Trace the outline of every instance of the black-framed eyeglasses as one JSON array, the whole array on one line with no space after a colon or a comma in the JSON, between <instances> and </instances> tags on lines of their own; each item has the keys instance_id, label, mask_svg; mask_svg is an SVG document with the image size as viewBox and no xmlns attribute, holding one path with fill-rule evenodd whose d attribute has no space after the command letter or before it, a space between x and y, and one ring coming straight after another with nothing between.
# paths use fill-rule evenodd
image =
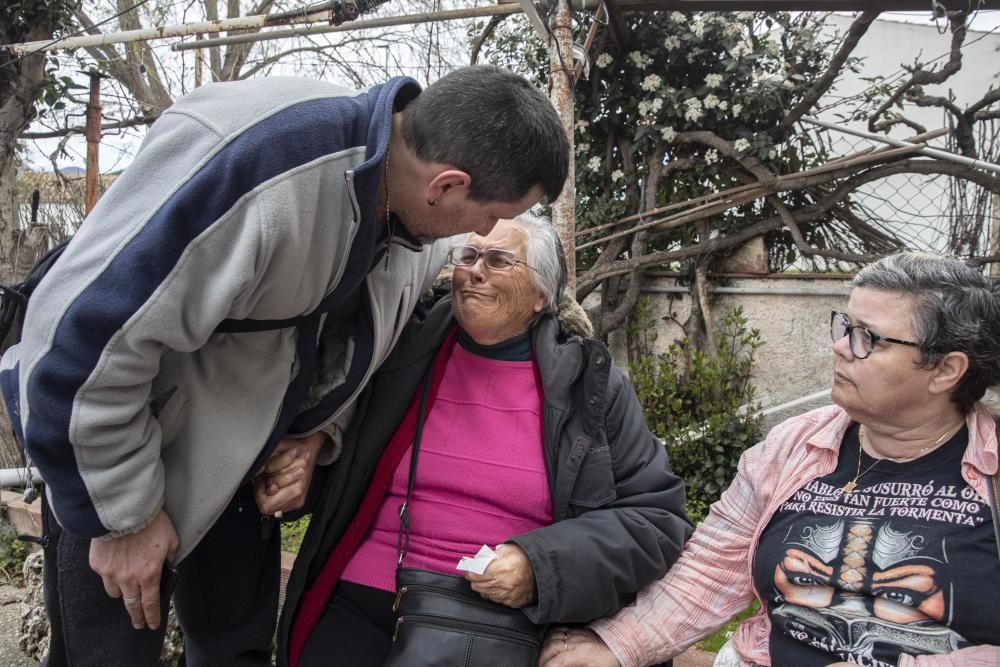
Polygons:
<instances>
[{"instance_id":1,"label":"black-framed eyeglasses","mask_svg":"<svg viewBox=\"0 0 1000 667\"><path fill-rule=\"evenodd\" d=\"M509 271L519 264L532 268L524 261L511 251L499 248L489 248L482 250L473 246L461 246L450 249L447 261L456 266L471 267L482 257L487 268L493 271Z\"/></svg>"},{"instance_id":2,"label":"black-framed eyeglasses","mask_svg":"<svg viewBox=\"0 0 1000 667\"><path fill-rule=\"evenodd\" d=\"M845 313L832 310L831 314L830 327L831 339L835 343L845 336L849 336L849 347L854 357L858 359L865 359L870 356L876 343L880 341L917 347L920 345L915 342L892 338L880 335L863 326L851 325Z\"/></svg>"}]
</instances>

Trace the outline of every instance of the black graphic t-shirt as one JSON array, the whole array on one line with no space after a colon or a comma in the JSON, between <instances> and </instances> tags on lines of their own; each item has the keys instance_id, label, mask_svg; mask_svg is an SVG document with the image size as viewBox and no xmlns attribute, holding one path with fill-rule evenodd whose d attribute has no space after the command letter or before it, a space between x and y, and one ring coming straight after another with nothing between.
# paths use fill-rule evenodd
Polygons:
<instances>
[{"instance_id":1,"label":"black graphic t-shirt","mask_svg":"<svg viewBox=\"0 0 1000 667\"><path fill-rule=\"evenodd\" d=\"M809 482L780 506L763 533L753 566L754 584L765 601L772 626L769 645L772 665L802 667L845 661L881 667L895 667L900 654L945 654L977 644L1000 645L1000 624L997 613L1000 602L1000 563L989 505L961 477L961 462L969 437L965 426L947 444L915 461L903 463L874 459L862 452L857 487L847 494L841 488L857 475L859 448L857 424L846 432L835 472Z\"/></svg>"}]
</instances>

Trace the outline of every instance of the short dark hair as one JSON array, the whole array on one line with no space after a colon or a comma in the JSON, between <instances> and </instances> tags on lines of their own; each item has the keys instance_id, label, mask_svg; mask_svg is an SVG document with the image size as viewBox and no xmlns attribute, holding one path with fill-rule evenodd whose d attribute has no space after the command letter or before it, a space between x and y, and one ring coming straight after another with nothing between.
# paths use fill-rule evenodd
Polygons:
<instances>
[{"instance_id":1,"label":"short dark hair","mask_svg":"<svg viewBox=\"0 0 1000 667\"><path fill-rule=\"evenodd\" d=\"M470 197L476 200L511 202L521 199L535 186L541 185L546 198L551 202L557 198L567 178L569 158L569 142L555 109L546 97L521 76L496 66L467 66L453 71L429 86L403 110L403 138L420 160L454 165L471 176Z\"/></svg>"},{"instance_id":2,"label":"short dark hair","mask_svg":"<svg viewBox=\"0 0 1000 667\"><path fill-rule=\"evenodd\" d=\"M920 364L928 368L934 367L946 353L955 351L965 353L969 360L968 370L952 391L950 398L964 412L968 412L990 386L1000 382L1000 285L979 271L957 259L916 252L902 252L884 258L864 268L848 283L850 288L868 288L898 293L911 297L915 306L912 325L922 356Z\"/></svg>"}]
</instances>

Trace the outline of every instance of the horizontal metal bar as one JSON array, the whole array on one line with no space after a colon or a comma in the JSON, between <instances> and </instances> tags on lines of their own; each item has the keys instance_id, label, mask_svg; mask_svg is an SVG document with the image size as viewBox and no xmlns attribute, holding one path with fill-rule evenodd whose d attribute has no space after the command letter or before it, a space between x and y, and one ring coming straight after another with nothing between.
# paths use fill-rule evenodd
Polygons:
<instances>
[{"instance_id":1,"label":"horizontal metal bar","mask_svg":"<svg viewBox=\"0 0 1000 667\"><path fill-rule=\"evenodd\" d=\"M359 20L350 21L336 26L322 25L277 30L178 43L170 47L174 51L181 51L206 48L214 46L247 43L300 36L353 31L371 28L418 24L422 23L453 20L520 13L523 9L518 5L502 5L481 7Z\"/></svg>"},{"instance_id":2,"label":"horizontal metal bar","mask_svg":"<svg viewBox=\"0 0 1000 667\"><path fill-rule=\"evenodd\" d=\"M710 285L707 290L711 293L727 294L782 296L836 296L840 297L849 295L848 287L839 288L777 288L755 287L737 287L715 286ZM690 293L690 288L683 286L666 286L648 285L641 288L641 292L654 293L675 293L686 294Z\"/></svg>"},{"instance_id":3,"label":"horizontal metal bar","mask_svg":"<svg viewBox=\"0 0 1000 667\"><path fill-rule=\"evenodd\" d=\"M994 172L1000 174L1000 165L959 155L951 152L933 148L923 147L919 144L915 144L881 135L823 121L811 117L803 116L801 121L844 133L878 142L900 147L917 148L916 152L927 156Z\"/></svg>"},{"instance_id":4,"label":"horizontal metal bar","mask_svg":"<svg viewBox=\"0 0 1000 667\"><path fill-rule=\"evenodd\" d=\"M28 468L14 468L0 469L0 487L24 487L28 481ZM30 468L31 474L31 481L33 485L40 485L43 481L37 468Z\"/></svg>"}]
</instances>

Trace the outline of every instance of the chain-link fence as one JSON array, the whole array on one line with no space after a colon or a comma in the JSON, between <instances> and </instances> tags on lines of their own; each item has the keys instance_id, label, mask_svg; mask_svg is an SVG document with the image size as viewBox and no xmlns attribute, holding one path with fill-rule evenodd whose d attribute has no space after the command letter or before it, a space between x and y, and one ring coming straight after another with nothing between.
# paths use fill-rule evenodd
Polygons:
<instances>
[{"instance_id":1,"label":"chain-link fence","mask_svg":"<svg viewBox=\"0 0 1000 667\"><path fill-rule=\"evenodd\" d=\"M977 183L950 175L929 175L914 173L903 173L888 176L863 185L850 195L852 204L866 222L897 239L910 249L968 257L996 254L1000 248L1000 197ZM832 157L854 154L867 149L886 148L885 144L843 133L831 131L828 138ZM1000 158L1000 125L995 121L981 132L979 152L985 162L997 163ZM956 148L945 143L940 148L958 153Z\"/></svg>"}]
</instances>

